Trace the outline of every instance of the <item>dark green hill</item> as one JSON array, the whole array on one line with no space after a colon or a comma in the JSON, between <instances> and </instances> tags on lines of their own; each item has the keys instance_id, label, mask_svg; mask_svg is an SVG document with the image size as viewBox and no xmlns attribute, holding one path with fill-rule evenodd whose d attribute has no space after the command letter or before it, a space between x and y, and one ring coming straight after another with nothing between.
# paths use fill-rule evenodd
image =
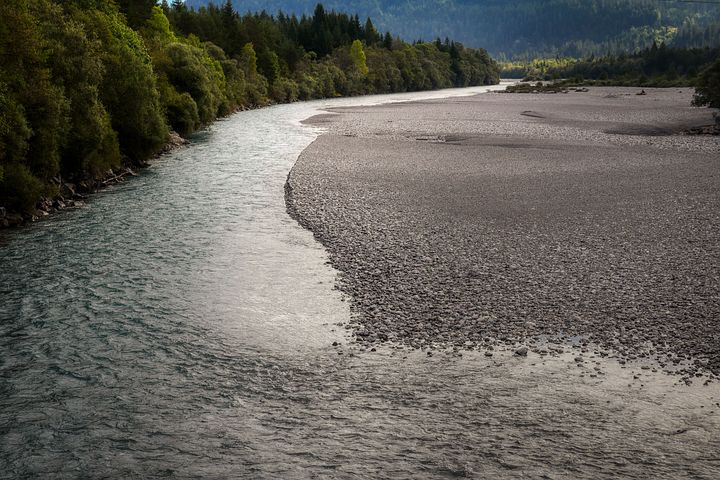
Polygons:
<instances>
[{"instance_id":1,"label":"dark green hill","mask_svg":"<svg viewBox=\"0 0 720 480\"><path fill-rule=\"evenodd\" d=\"M646 48L654 41L671 43L677 36L680 46L717 46L720 42L720 5L651 0L495 0L357 0L351 3L334 0L328 0L322 3L328 9L359 14L362 19L369 16L381 31L391 31L407 40L444 38L451 37L473 47L483 47L496 56L546 56L551 55L580 56ZM312 13L317 0L232 0L235 8L241 12L265 10L271 14L280 10L300 15ZM212 1L218 4L226 0L185 0L187 5L198 8Z\"/></svg>"}]
</instances>

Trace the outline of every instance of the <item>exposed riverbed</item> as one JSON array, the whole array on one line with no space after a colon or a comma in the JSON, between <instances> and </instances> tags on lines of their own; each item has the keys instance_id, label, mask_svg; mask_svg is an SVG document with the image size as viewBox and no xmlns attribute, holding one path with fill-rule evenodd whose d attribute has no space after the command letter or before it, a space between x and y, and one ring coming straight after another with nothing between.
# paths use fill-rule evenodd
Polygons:
<instances>
[{"instance_id":1,"label":"exposed riverbed","mask_svg":"<svg viewBox=\"0 0 720 480\"><path fill-rule=\"evenodd\" d=\"M436 344L485 348L500 343L508 345L544 338L595 344L628 359L656 357L660 368L683 374L689 383L701 369L720 374L720 195L720 137L680 135L691 126L713 123L711 110L690 107L692 92L655 88L640 96L631 88L594 88L562 95L485 95L444 101L416 102L392 106L334 109L340 115L318 117L323 124L334 119L329 131L306 149L289 177L291 211L330 249L332 263L342 272L341 288L354 298L358 317L358 339L369 343L391 339L416 348ZM541 344L529 346L539 352L548 349Z\"/></svg>"},{"instance_id":2,"label":"exposed riverbed","mask_svg":"<svg viewBox=\"0 0 720 480\"><path fill-rule=\"evenodd\" d=\"M0 235L0 478L402 478L547 476L551 478L678 477L715 478L720 474L720 397L716 384L686 386L661 373L624 366L588 351L579 365L574 351L553 357L516 357L505 351L488 358L479 352L435 351L435 355L383 346L372 352L349 346L350 301L335 289L336 275L322 246L286 213L283 186L296 158L323 130L300 122L326 107L436 98L469 92L449 91L286 105L236 114L193 139L194 145L162 158L139 177L94 196L84 208L61 213L48 220Z\"/></svg>"}]
</instances>

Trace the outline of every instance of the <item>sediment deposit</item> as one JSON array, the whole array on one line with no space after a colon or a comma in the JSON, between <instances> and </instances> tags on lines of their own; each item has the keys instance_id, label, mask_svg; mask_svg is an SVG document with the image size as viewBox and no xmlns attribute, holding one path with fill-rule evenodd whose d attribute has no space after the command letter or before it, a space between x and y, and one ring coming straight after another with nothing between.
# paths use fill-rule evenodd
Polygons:
<instances>
[{"instance_id":1,"label":"sediment deposit","mask_svg":"<svg viewBox=\"0 0 720 480\"><path fill-rule=\"evenodd\" d=\"M487 94L458 99L341 109L309 121L327 125L329 130L304 151L287 179L287 209L327 247L333 265L341 272L337 287L350 296L355 317L354 337L362 344L390 342L418 348L516 348L524 344L542 354L569 343L619 356L621 362L646 358L689 379L700 372L720 372L720 137L681 135L686 129L712 123L711 110L690 107L691 90L646 89L647 95L638 96L633 88L592 88L587 92L549 95Z\"/></svg>"}]
</instances>

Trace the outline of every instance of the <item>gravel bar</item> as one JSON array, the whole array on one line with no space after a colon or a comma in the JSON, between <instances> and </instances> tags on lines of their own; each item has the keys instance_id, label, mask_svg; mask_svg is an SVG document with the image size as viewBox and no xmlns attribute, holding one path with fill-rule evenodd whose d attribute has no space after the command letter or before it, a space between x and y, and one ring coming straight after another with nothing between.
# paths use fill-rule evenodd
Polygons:
<instances>
[{"instance_id":1,"label":"gravel bar","mask_svg":"<svg viewBox=\"0 0 720 480\"><path fill-rule=\"evenodd\" d=\"M591 88L588 93L550 94L487 94L444 100L337 109L308 121L328 128L300 157L286 181L287 210L327 248L332 265L340 272L337 287L351 298L354 339L365 346L386 342L422 349L444 348L492 350L499 347L543 352L556 343L596 349L625 361L650 361L689 380L696 375L720 375L720 137L681 135L690 127L712 123L711 110L690 107L691 90L649 89L641 96L633 88Z\"/></svg>"}]
</instances>

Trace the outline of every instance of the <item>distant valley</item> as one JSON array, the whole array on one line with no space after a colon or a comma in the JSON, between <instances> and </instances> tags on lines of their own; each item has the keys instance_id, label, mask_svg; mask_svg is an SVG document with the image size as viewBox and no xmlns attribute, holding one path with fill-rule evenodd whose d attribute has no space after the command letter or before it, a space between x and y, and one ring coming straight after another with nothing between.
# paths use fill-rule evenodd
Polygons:
<instances>
[{"instance_id":1,"label":"distant valley","mask_svg":"<svg viewBox=\"0 0 720 480\"><path fill-rule=\"evenodd\" d=\"M380 31L390 31L408 41L450 37L462 42L467 46L485 48L497 58L526 58L555 55L576 57L636 50L648 47L655 41L659 44L663 42L680 47L718 46L720 42L720 5L642 0L561 0L509 2L505 0L422 0L413 2L397 0L361 0L350 3L336 0L323 1L325 8L359 15L362 21L369 16ZM270 14L280 10L298 15L311 14L316 4L317 0L233 0L234 7L241 13L265 10ZM222 4L225 0L185 0L188 6L198 8L209 3Z\"/></svg>"}]
</instances>

